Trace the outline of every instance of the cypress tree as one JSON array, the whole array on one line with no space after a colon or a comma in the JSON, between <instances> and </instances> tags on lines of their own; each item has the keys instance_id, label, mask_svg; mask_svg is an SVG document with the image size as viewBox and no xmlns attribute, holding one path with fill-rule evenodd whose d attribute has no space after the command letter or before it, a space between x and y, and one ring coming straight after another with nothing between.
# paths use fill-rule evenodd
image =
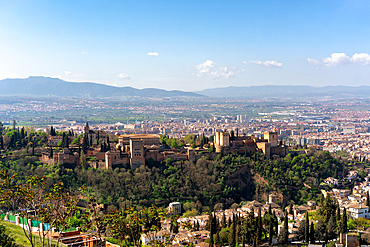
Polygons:
<instances>
[{"instance_id":1,"label":"cypress tree","mask_svg":"<svg viewBox=\"0 0 370 247\"><path fill-rule=\"evenodd\" d=\"M275 234L277 237L278 233L278 221L275 211L275 209L273 214L275 221L274 219L275 225Z\"/></svg>"},{"instance_id":2,"label":"cypress tree","mask_svg":"<svg viewBox=\"0 0 370 247\"><path fill-rule=\"evenodd\" d=\"M219 233L218 231L215 237L215 240L214 241L216 246L221 246L222 244L219 234Z\"/></svg>"},{"instance_id":3,"label":"cypress tree","mask_svg":"<svg viewBox=\"0 0 370 247\"><path fill-rule=\"evenodd\" d=\"M49 157L52 158L53 158L53 149L50 145L50 153Z\"/></svg>"},{"instance_id":4,"label":"cypress tree","mask_svg":"<svg viewBox=\"0 0 370 247\"><path fill-rule=\"evenodd\" d=\"M288 234L288 231L289 233L288 228L288 214L286 210L285 211L284 226L284 228ZM284 243L288 243L288 235L287 233L284 240Z\"/></svg>"},{"instance_id":5,"label":"cypress tree","mask_svg":"<svg viewBox=\"0 0 370 247\"><path fill-rule=\"evenodd\" d=\"M4 148L4 144L3 146L4 141L3 140L3 136L1 132L0 137L0 149L3 150Z\"/></svg>"},{"instance_id":6,"label":"cypress tree","mask_svg":"<svg viewBox=\"0 0 370 247\"><path fill-rule=\"evenodd\" d=\"M272 211L271 204L269 204L268 213L270 215L272 215Z\"/></svg>"},{"instance_id":7,"label":"cypress tree","mask_svg":"<svg viewBox=\"0 0 370 247\"><path fill-rule=\"evenodd\" d=\"M223 213L222 220L222 227L223 229L226 228L226 218L225 213Z\"/></svg>"},{"instance_id":8,"label":"cypress tree","mask_svg":"<svg viewBox=\"0 0 370 247\"><path fill-rule=\"evenodd\" d=\"M211 222L210 223L210 247L213 247L214 246L213 231L212 216L210 213Z\"/></svg>"},{"instance_id":9,"label":"cypress tree","mask_svg":"<svg viewBox=\"0 0 370 247\"><path fill-rule=\"evenodd\" d=\"M344 208L344 209L341 222L341 233L346 233L347 231L347 221L346 208Z\"/></svg>"},{"instance_id":10,"label":"cypress tree","mask_svg":"<svg viewBox=\"0 0 370 247\"><path fill-rule=\"evenodd\" d=\"M65 133L63 132L62 136L62 140L61 147L63 148L67 147L64 145L66 145L65 140Z\"/></svg>"},{"instance_id":11,"label":"cypress tree","mask_svg":"<svg viewBox=\"0 0 370 247\"><path fill-rule=\"evenodd\" d=\"M255 244L259 244L261 242L262 236L262 225L261 212L261 208L259 207L257 219L257 243Z\"/></svg>"},{"instance_id":12,"label":"cypress tree","mask_svg":"<svg viewBox=\"0 0 370 247\"><path fill-rule=\"evenodd\" d=\"M243 233L242 238L242 247L245 247L245 235Z\"/></svg>"},{"instance_id":13,"label":"cypress tree","mask_svg":"<svg viewBox=\"0 0 370 247\"><path fill-rule=\"evenodd\" d=\"M308 243L309 243L309 221L308 212L306 212L305 219L305 242Z\"/></svg>"},{"instance_id":14,"label":"cypress tree","mask_svg":"<svg viewBox=\"0 0 370 247\"><path fill-rule=\"evenodd\" d=\"M338 225L341 219L340 212L339 204L337 204L336 218L336 222Z\"/></svg>"},{"instance_id":15,"label":"cypress tree","mask_svg":"<svg viewBox=\"0 0 370 247\"><path fill-rule=\"evenodd\" d=\"M366 202L366 206L370 206L370 200L369 195L369 191L367 191Z\"/></svg>"},{"instance_id":16,"label":"cypress tree","mask_svg":"<svg viewBox=\"0 0 370 247\"><path fill-rule=\"evenodd\" d=\"M269 223L269 237L268 244L271 245L272 243L273 229L272 224L272 220L270 220Z\"/></svg>"},{"instance_id":17,"label":"cypress tree","mask_svg":"<svg viewBox=\"0 0 370 247\"><path fill-rule=\"evenodd\" d=\"M310 230L310 244L314 244L315 242L314 226L313 222L312 221L311 223Z\"/></svg>"},{"instance_id":18,"label":"cypress tree","mask_svg":"<svg viewBox=\"0 0 370 247\"><path fill-rule=\"evenodd\" d=\"M234 221L231 226L231 230L229 236L229 247L235 247L236 245L236 225Z\"/></svg>"},{"instance_id":19,"label":"cypress tree","mask_svg":"<svg viewBox=\"0 0 370 247\"><path fill-rule=\"evenodd\" d=\"M229 216L228 221L227 227L230 228L232 223L231 220L231 216L230 218Z\"/></svg>"}]
</instances>

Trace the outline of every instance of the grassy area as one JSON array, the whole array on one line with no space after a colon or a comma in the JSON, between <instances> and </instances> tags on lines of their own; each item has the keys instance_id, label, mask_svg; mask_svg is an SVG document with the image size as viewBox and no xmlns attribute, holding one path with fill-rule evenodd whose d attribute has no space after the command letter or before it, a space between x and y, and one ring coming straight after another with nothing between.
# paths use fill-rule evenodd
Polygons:
<instances>
[{"instance_id":1,"label":"grassy area","mask_svg":"<svg viewBox=\"0 0 370 247\"><path fill-rule=\"evenodd\" d=\"M10 234L16 241L16 243L20 244L21 246L30 247L31 247L31 244L29 242L29 241L25 235L23 229L20 227L12 223L6 221L0 220L0 224L4 225ZM37 234L36 244L37 247L40 247L39 240L38 241L38 236ZM56 242L54 241L52 242L56 244Z\"/></svg>"}]
</instances>

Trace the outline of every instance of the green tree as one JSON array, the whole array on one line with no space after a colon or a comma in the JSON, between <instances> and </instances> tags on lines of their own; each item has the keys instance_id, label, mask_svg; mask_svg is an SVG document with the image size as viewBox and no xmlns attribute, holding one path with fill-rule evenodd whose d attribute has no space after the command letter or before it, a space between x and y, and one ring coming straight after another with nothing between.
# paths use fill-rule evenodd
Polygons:
<instances>
[{"instance_id":1,"label":"green tree","mask_svg":"<svg viewBox=\"0 0 370 247\"><path fill-rule=\"evenodd\" d=\"M257 243L258 245L261 241L262 237L262 233L263 229L261 216L261 209L260 206L258 210L257 221Z\"/></svg>"},{"instance_id":2,"label":"green tree","mask_svg":"<svg viewBox=\"0 0 370 247\"><path fill-rule=\"evenodd\" d=\"M310 244L315 244L315 233L314 226L313 222L311 222L310 229Z\"/></svg>"},{"instance_id":3,"label":"green tree","mask_svg":"<svg viewBox=\"0 0 370 247\"><path fill-rule=\"evenodd\" d=\"M222 218L222 227L223 229L226 228L226 224L228 224L226 222L226 218L225 213L223 213Z\"/></svg>"},{"instance_id":4,"label":"green tree","mask_svg":"<svg viewBox=\"0 0 370 247\"><path fill-rule=\"evenodd\" d=\"M347 219L346 208L344 208L342 217L340 225L340 233L346 233L348 228L347 227Z\"/></svg>"},{"instance_id":5,"label":"green tree","mask_svg":"<svg viewBox=\"0 0 370 247\"><path fill-rule=\"evenodd\" d=\"M298 240L305 241L305 228L306 222L307 221L303 220L299 222L299 225L298 230L296 234Z\"/></svg>"},{"instance_id":6,"label":"green tree","mask_svg":"<svg viewBox=\"0 0 370 247\"><path fill-rule=\"evenodd\" d=\"M331 240L336 238L336 224L335 220L333 216L331 216L328 223L327 228L327 237L330 241Z\"/></svg>"},{"instance_id":7,"label":"green tree","mask_svg":"<svg viewBox=\"0 0 370 247\"><path fill-rule=\"evenodd\" d=\"M306 212L305 217L305 237L304 239L306 243L309 243L310 232L309 231L309 217L308 212Z\"/></svg>"},{"instance_id":8,"label":"green tree","mask_svg":"<svg viewBox=\"0 0 370 247\"><path fill-rule=\"evenodd\" d=\"M63 183L53 184L49 192L45 188L45 181L46 177L30 176L28 180L24 183L19 182L16 175L10 176L4 171L0 171L0 194L4 195L0 199L0 204L5 204L13 211L19 214L19 216L25 219L35 220L50 224L50 229L44 229L44 232L38 234L36 239L31 227L27 228L22 228L25 235L32 247L36 245L37 239L40 246L51 246L51 237L49 240L45 237L51 233L52 228L57 229L58 241L61 237L61 233L65 230L76 211L78 199L65 192ZM29 212L30 208L34 209L30 212ZM59 247L59 241L57 245Z\"/></svg>"},{"instance_id":9,"label":"green tree","mask_svg":"<svg viewBox=\"0 0 370 247\"><path fill-rule=\"evenodd\" d=\"M6 228L2 225L0 225L0 246L3 247L20 247L15 241L13 237L12 238Z\"/></svg>"},{"instance_id":10,"label":"green tree","mask_svg":"<svg viewBox=\"0 0 370 247\"><path fill-rule=\"evenodd\" d=\"M222 246L222 242L220 236L218 231L215 237L215 241L214 241L216 246L218 247Z\"/></svg>"},{"instance_id":11,"label":"green tree","mask_svg":"<svg viewBox=\"0 0 370 247\"><path fill-rule=\"evenodd\" d=\"M229 247L235 247L236 245L236 222L234 222L231 224L231 228L229 236Z\"/></svg>"},{"instance_id":12,"label":"green tree","mask_svg":"<svg viewBox=\"0 0 370 247\"><path fill-rule=\"evenodd\" d=\"M269 224L269 237L268 244L271 245L272 243L273 231L272 222L270 219Z\"/></svg>"},{"instance_id":13,"label":"green tree","mask_svg":"<svg viewBox=\"0 0 370 247\"><path fill-rule=\"evenodd\" d=\"M326 229L325 225L322 220L318 220L318 223L316 224L315 231L315 235L317 240L320 241L324 241L326 236L325 233L326 233Z\"/></svg>"}]
</instances>

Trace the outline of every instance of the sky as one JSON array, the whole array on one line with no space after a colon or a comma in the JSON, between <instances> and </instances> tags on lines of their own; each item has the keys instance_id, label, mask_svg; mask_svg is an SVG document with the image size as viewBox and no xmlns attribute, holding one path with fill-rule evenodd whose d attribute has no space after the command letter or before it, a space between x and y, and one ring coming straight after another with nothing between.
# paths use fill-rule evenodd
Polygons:
<instances>
[{"instance_id":1,"label":"sky","mask_svg":"<svg viewBox=\"0 0 370 247\"><path fill-rule=\"evenodd\" d=\"M76 82L94 82L117 86L129 86L137 88L158 88L171 90L197 91L209 88L236 86L282 85L309 85L317 87L333 85L357 86L370 84L370 1L361 0L259 1L234 0L222 1L215 0L185 1L180 0L132 1L90 0L57 1L35 0L1 0L0 5L0 79L11 78L26 78L30 76L48 76Z\"/></svg>"}]
</instances>

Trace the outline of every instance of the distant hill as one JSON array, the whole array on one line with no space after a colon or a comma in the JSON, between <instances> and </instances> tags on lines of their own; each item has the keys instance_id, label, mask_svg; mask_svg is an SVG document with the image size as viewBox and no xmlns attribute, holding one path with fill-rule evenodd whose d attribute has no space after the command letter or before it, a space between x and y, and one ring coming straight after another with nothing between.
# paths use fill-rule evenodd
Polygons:
<instances>
[{"instance_id":1,"label":"distant hill","mask_svg":"<svg viewBox=\"0 0 370 247\"><path fill-rule=\"evenodd\" d=\"M280 97L289 98L302 98L325 97L344 98L363 97L367 98L370 97L370 87L368 86L353 87L343 86L330 86L322 87L300 86L283 86L267 85L265 86L235 87L230 87L207 89L200 91L194 92L196 93L211 97L223 97L228 98L233 97L242 98L282 98Z\"/></svg>"},{"instance_id":2,"label":"distant hill","mask_svg":"<svg viewBox=\"0 0 370 247\"><path fill-rule=\"evenodd\" d=\"M130 87L116 87L97 83L85 82L80 83L64 81L56 78L32 76L24 79L8 79L0 80L0 96L26 96L57 97L75 97L108 98L114 98L135 96L140 97L205 97L199 94L174 90L175 91L165 91L167 90L149 88L145 89L137 89Z\"/></svg>"}]
</instances>

